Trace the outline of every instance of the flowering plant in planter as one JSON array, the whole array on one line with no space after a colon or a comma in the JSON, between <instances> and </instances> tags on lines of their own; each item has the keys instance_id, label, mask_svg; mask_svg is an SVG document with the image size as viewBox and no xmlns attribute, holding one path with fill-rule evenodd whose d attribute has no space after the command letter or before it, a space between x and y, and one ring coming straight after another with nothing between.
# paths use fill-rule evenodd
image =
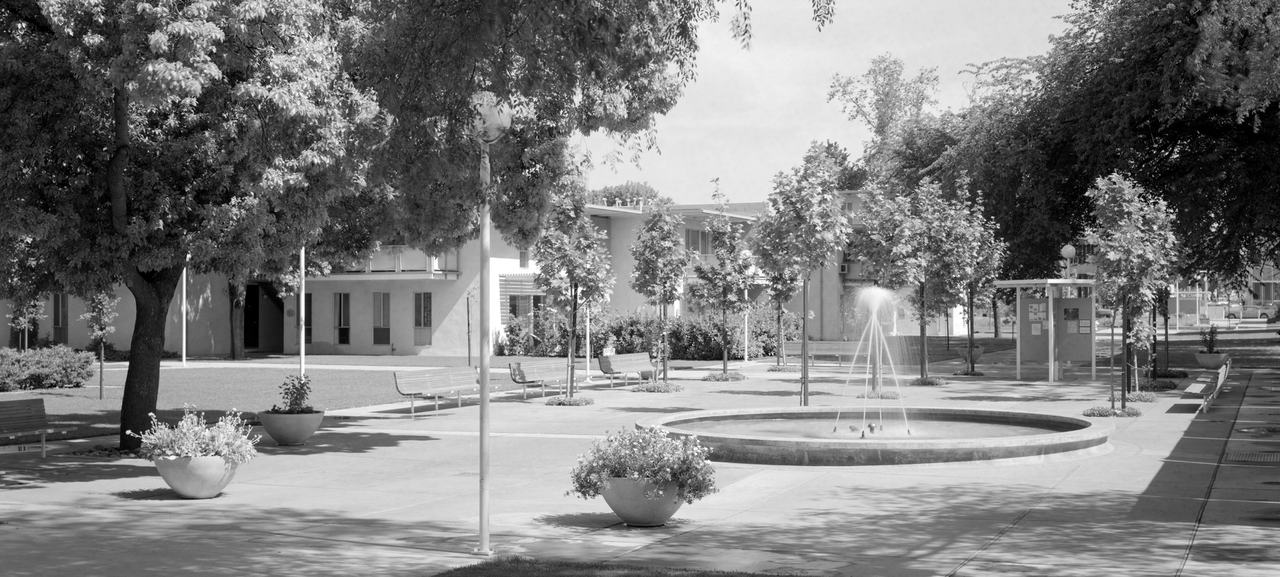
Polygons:
<instances>
[{"instance_id":1,"label":"flowering plant in planter","mask_svg":"<svg viewBox=\"0 0 1280 577\"><path fill-rule=\"evenodd\" d=\"M288 375L280 388L285 406L283 408L275 405L267 412L279 414L307 414L319 412L307 403L310 391L310 376Z\"/></svg>"},{"instance_id":2,"label":"flowering plant in planter","mask_svg":"<svg viewBox=\"0 0 1280 577\"><path fill-rule=\"evenodd\" d=\"M586 500L601 495L610 479L624 478L651 483L655 488L646 492L645 497L652 500L663 496L663 487L675 482L678 500L689 503L715 493L714 469L707 458L711 449L701 446L696 437L673 439L657 427L631 430L608 435L603 441L596 441L589 452L579 456L577 464L570 473L574 488L565 495L577 494Z\"/></svg>"},{"instance_id":3,"label":"flowering plant in planter","mask_svg":"<svg viewBox=\"0 0 1280 577\"><path fill-rule=\"evenodd\" d=\"M205 457L216 456L240 465L254 459L257 453L254 446L262 437L251 435L252 429L241 417L241 413L232 409L212 425L207 424L203 413L196 413L194 407L186 406L181 420L174 426L159 421L154 413L150 414L151 428L140 435L129 430L127 434L142 439L139 455L143 458L153 461L164 458Z\"/></svg>"}]
</instances>

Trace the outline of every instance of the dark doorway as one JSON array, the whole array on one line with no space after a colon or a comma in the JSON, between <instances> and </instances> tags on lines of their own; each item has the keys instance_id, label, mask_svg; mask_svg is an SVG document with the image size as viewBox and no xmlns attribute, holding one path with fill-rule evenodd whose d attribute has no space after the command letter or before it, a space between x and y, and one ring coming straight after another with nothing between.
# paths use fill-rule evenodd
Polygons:
<instances>
[{"instance_id":1,"label":"dark doorway","mask_svg":"<svg viewBox=\"0 0 1280 577\"><path fill-rule=\"evenodd\" d=\"M246 287L244 312L244 348L249 349L255 349L259 347L259 313L261 296L259 286L255 283L249 283Z\"/></svg>"}]
</instances>

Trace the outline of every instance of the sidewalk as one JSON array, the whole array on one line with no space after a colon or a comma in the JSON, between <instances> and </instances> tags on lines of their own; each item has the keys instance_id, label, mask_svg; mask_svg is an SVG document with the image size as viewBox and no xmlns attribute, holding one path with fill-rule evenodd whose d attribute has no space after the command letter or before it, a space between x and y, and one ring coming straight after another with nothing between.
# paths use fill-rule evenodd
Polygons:
<instances>
[{"instance_id":1,"label":"sidewalk","mask_svg":"<svg viewBox=\"0 0 1280 577\"><path fill-rule=\"evenodd\" d=\"M586 407L548 407L540 397L498 396L493 404L491 523L495 550L544 558L817 575L1274 575L1280 563L1280 392L1280 372L1265 370L1235 372L1226 392L1206 415L1193 412L1200 401L1165 392L1136 419L1117 419L1109 453L1087 458L1058 457L1035 463L974 463L922 466L842 468L716 464L719 493L681 509L671 524L657 529L624 528L601 501L567 497L569 468L594 439L647 415L710 408L798 405L798 373L767 373L765 363L740 366L748 382L702 383L700 369L673 372L687 390L673 394L643 394L599 384L583 391L597 403ZM320 433L304 447L260 446L261 456L241 469L222 497L201 501L178 500L146 461L0 454L0 525L6 575L428 575L481 559L467 554L477 543L477 409L474 402L408 417L408 403L332 412ZM986 377L955 377L946 387L903 387L909 404L1010 409L1078 416L1084 408L1106 404L1105 370L1093 382L1073 368L1066 383L1013 382L1011 365L982 364ZM814 371L812 404L834 404L845 389L842 368ZM931 365L932 374L948 374L961 366L955 361Z\"/></svg>"}]
</instances>

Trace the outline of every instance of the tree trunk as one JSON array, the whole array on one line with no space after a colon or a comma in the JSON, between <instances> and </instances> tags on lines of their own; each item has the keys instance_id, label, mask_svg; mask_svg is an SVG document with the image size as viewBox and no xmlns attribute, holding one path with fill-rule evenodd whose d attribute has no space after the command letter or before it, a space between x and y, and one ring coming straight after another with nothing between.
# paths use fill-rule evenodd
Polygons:
<instances>
[{"instance_id":1,"label":"tree trunk","mask_svg":"<svg viewBox=\"0 0 1280 577\"><path fill-rule=\"evenodd\" d=\"M242 282L228 281L228 291L230 302L230 355L232 360L241 360L245 358L244 343L244 313L246 294L246 285Z\"/></svg>"},{"instance_id":2,"label":"tree trunk","mask_svg":"<svg viewBox=\"0 0 1280 577\"><path fill-rule=\"evenodd\" d=\"M661 311L660 325L661 337L660 353L662 360L663 379L664 383L668 382L669 376L669 360L670 356L669 349L668 327L667 324L669 303L663 303Z\"/></svg>"},{"instance_id":3,"label":"tree trunk","mask_svg":"<svg viewBox=\"0 0 1280 577\"><path fill-rule=\"evenodd\" d=\"M925 301L926 291L924 283L921 283L919 291L920 298L919 301L920 306L918 312L920 332L920 378L925 380L928 376L928 356L927 333L927 323L925 311Z\"/></svg>"},{"instance_id":4,"label":"tree trunk","mask_svg":"<svg viewBox=\"0 0 1280 577\"><path fill-rule=\"evenodd\" d=\"M131 268L126 274L126 285L134 297L137 311L130 347L129 364L124 389L120 415L120 447L127 449L140 448L141 440L126 433L132 431L139 434L151 429L149 414L156 410L160 371L168 309L181 276L182 267L174 266L156 271L141 272Z\"/></svg>"},{"instance_id":5,"label":"tree trunk","mask_svg":"<svg viewBox=\"0 0 1280 577\"><path fill-rule=\"evenodd\" d=\"M104 399L104 357L105 353L104 338L99 338L98 341L99 375L99 398L100 400Z\"/></svg>"},{"instance_id":6,"label":"tree trunk","mask_svg":"<svg viewBox=\"0 0 1280 577\"><path fill-rule=\"evenodd\" d=\"M1123 319L1122 324L1122 358L1123 362L1120 400L1122 410L1126 408L1127 404L1127 398L1130 388L1131 375L1130 368L1130 360L1132 356L1131 344L1129 336L1131 328L1131 315L1128 309L1128 297L1125 297L1122 302Z\"/></svg>"},{"instance_id":7,"label":"tree trunk","mask_svg":"<svg viewBox=\"0 0 1280 577\"><path fill-rule=\"evenodd\" d=\"M994 332L993 337L998 339L1000 336L1000 328L999 330L1000 320L998 316L998 306L997 297L993 295L991 301L993 330Z\"/></svg>"},{"instance_id":8,"label":"tree trunk","mask_svg":"<svg viewBox=\"0 0 1280 577\"><path fill-rule=\"evenodd\" d=\"M782 315L783 307L781 300L778 300L776 310L777 331L776 345L777 343L776 354L776 365L780 365L785 361L784 346L785 340L783 332L783 313Z\"/></svg>"},{"instance_id":9,"label":"tree trunk","mask_svg":"<svg viewBox=\"0 0 1280 577\"><path fill-rule=\"evenodd\" d=\"M1169 318L1167 312L1167 303L1164 316L1163 314L1165 339L1164 338L1165 360L1165 369L1168 370L1170 366L1169 355L1169 331L1168 333Z\"/></svg>"},{"instance_id":10,"label":"tree trunk","mask_svg":"<svg viewBox=\"0 0 1280 577\"><path fill-rule=\"evenodd\" d=\"M973 286L971 285L968 292L968 346L969 372L974 373L976 364L973 353L974 349L974 328L975 330L974 319L975 291Z\"/></svg>"},{"instance_id":11,"label":"tree trunk","mask_svg":"<svg viewBox=\"0 0 1280 577\"><path fill-rule=\"evenodd\" d=\"M569 398L573 398L574 388L574 372L576 323L578 308L578 302L577 298L578 292L577 285L571 286L571 303L568 335L567 352L567 389Z\"/></svg>"},{"instance_id":12,"label":"tree trunk","mask_svg":"<svg viewBox=\"0 0 1280 577\"><path fill-rule=\"evenodd\" d=\"M727 377L728 348L729 344L727 320L727 296L721 295L726 299L723 301L725 305L721 307L722 315L721 333L722 339L722 374Z\"/></svg>"},{"instance_id":13,"label":"tree trunk","mask_svg":"<svg viewBox=\"0 0 1280 577\"><path fill-rule=\"evenodd\" d=\"M1158 358L1157 349L1159 338L1153 329L1152 342L1149 352L1149 364L1150 368L1149 377L1153 379L1158 369ZM1157 314L1156 306L1152 307L1151 316L1151 320L1153 328L1156 326Z\"/></svg>"}]
</instances>

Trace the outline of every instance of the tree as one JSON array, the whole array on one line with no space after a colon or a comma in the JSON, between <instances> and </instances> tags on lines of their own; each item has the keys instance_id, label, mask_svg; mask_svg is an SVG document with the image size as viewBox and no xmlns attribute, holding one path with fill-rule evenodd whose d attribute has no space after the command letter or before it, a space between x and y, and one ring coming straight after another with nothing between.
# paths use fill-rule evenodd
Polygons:
<instances>
[{"instance_id":1,"label":"tree","mask_svg":"<svg viewBox=\"0 0 1280 577\"><path fill-rule=\"evenodd\" d=\"M567 183L562 195L556 199L556 210L552 213L546 230L534 246L535 255L539 268L535 281L545 292L551 304L566 311L569 319L567 365L568 396L572 397L574 392L574 369L578 312L582 306L607 301L614 285L605 233L597 228L586 211L585 193L578 182Z\"/></svg>"},{"instance_id":2,"label":"tree","mask_svg":"<svg viewBox=\"0 0 1280 577\"><path fill-rule=\"evenodd\" d=\"M646 183L628 181L620 185L607 186L590 192L587 196L587 203L609 206L616 206L620 203L635 204L638 200L646 205L653 204L661 200L665 200L670 203L670 199L661 195L658 191Z\"/></svg>"},{"instance_id":3,"label":"tree","mask_svg":"<svg viewBox=\"0 0 1280 577\"><path fill-rule=\"evenodd\" d=\"M99 363L99 386L100 400L104 398L103 368L105 359L105 338L116 331L112 323L118 315L114 310L120 299L110 293L100 292L88 296L85 300L86 310L78 319L85 321L90 331L90 337L97 346Z\"/></svg>"},{"instance_id":4,"label":"tree","mask_svg":"<svg viewBox=\"0 0 1280 577\"><path fill-rule=\"evenodd\" d=\"M1054 38L1038 91L1049 113L1047 128L1062 136L1070 152L1049 161L1078 166L1085 179L1071 182L1067 190L1082 197L1095 177L1120 172L1151 195L1162 198L1177 217L1172 224L1185 252L1181 273L1198 277L1209 273L1222 279L1241 280L1250 266L1276 260L1280 237L1280 167L1273 161L1280 153L1280 86L1276 55L1280 40L1275 3L1246 0L1197 1L1112 0L1082 3L1080 12L1067 17L1068 30Z\"/></svg>"},{"instance_id":5,"label":"tree","mask_svg":"<svg viewBox=\"0 0 1280 577\"><path fill-rule=\"evenodd\" d=\"M333 184L359 178L336 168L361 163L346 156L361 123L373 120L369 96L354 86L341 67L339 27L320 0L278 0L250 5L224 0L207 2L188 9L153 4L58 2L37 3L17 0L0 9L0 61L13 64L0 70L0 97L10 121L0 126L0 199L9 209L0 218L6 236L32 239L30 250L37 261L51 266L57 290L87 295L124 282L138 305L121 410L121 447L136 447L139 441L125 432L146 430L156 406L165 317L188 254L194 271L232 273L257 266L262 247L299 246L322 224L326 207L346 189Z\"/></svg>"},{"instance_id":6,"label":"tree","mask_svg":"<svg viewBox=\"0 0 1280 577\"><path fill-rule=\"evenodd\" d=\"M720 205L719 210L705 221L714 258L697 263L694 268L696 279L689 288L690 298L701 306L719 311L721 318L721 341L723 357L722 374L728 375L728 352L729 346L728 315L743 312L749 304L745 293L752 283L750 254L743 239L742 226L732 222L725 211L725 197L719 190L717 181L717 189L713 197Z\"/></svg>"},{"instance_id":7,"label":"tree","mask_svg":"<svg viewBox=\"0 0 1280 577\"><path fill-rule=\"evenodd\" d=\"M1086 233L1084 241L1095 246L1096 286L1100 297L1120 310L1124 314L1122 340L1123 361L1121 404L1123 409L1133 382L1130 364L1135 347L1147 349L1155 332L1154 325L1145 323L1144 308L1154 305L1160 288L1167 285L1171 275L1177 243L1173 233L1173 218L1166 203L1160 199L1144 198L1145 190L1117 174L1105 178L1099 178L1088 193L1094 204L1094 214L1097 225Z\"/></svg>"},{"instance_id":8,"label":"tree","mask_svg":"<svg viewBox=\"0 0 1280 577\"><path fill-rule=\"evenodd\" d=\"M770 262L769 270L779 274L790 268L798 271L802 280L802 293L805 297L805 311L802 317L802 349L801 406L808 406L808 369L807 356L808 326L807 299L809 280L812 271L825 265L845 245L851 224L844 208L837 186L848 165L838 154L832 155L833 144L812 142L800 165L788 173L778 173L774 179L774 189L767 200L767 208L757 237L757 254L763 254Z\"/></svg>"},{"instance_id":9,"label":"tree","mask_svg":"<svg viewBox=\"0 0 1280 577\"><path fill-rule=\"evenodd\" d=\"M661 333L659 357L662 361L664 382L668 376L670 352L668 338L668 307L680 298L685 267L689 264L691 257L679 233L684 221L680 215L672 214L669 209L670 201L663 199L646 207L647 215L630 250L636 266L631 274L630 285L638 293L645 296L651 304L660 307L660 329Z\"/></svg>"},{"instance_id":10,"label":"tree","mask_svg":"<svg viewBox=\"0 0 1280 577\"><path fill-rule=\"evenodd\" d=\"M927 320L942 314L960 302L965 280L962 272L972 255L961 249L966 240L957 233L957 225L974 216L974 209L966 203L945 199L937 183L927 181L910 195L893 197L875 189L862 193L862 208L860 218L865 228L855 228L850 237L851 248L881 285L893 289L909 287L908 302L915 308L920 330L920 377L928 378L928 347L926 334Z\"/></svg>"},{"instance_id":11,"label":"tree","mask_svg":"<svg viewBox=\"0 0 1280 577\"><path fill-rule=\"evenodd\" d=\"M998 226L983 216L980 205L966 202L966 217L951 224L957 252L957 272L964 287L968 325L968 373L975 372L974 342L975 299L994 297L993 282L999 274L1007 251L1004 243L997 238Z\"/></svg>"},{"instance_id":12,"label":"tree","mask_svg":"<svg viewBox=\"0 0 1280 577\"><path fill-rule=\"evenodd\" d=\"M772 208L771 204L766 204L765 212L761 214L754 230L752 249L756 257L756 265L760 270L764 278L766 292L775 306L777 329L777 349L776 364L782 364L787 357L783 354L785 337L783 329L783 305L790 301L801 287L802 270L800 264L796 262L793 256L782 251L783 244L779 241L785 233L777 211Z\"/></svg>"}]
</instances>

